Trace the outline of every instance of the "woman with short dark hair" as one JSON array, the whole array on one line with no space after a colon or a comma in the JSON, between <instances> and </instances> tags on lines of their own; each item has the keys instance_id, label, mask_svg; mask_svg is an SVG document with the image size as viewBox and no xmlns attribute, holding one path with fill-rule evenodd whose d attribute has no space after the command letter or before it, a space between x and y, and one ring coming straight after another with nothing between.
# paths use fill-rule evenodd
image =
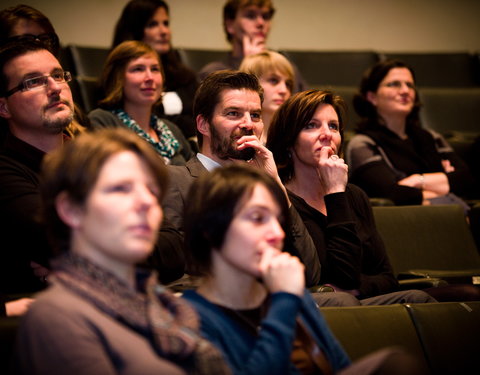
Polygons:
<instances>
[{"instance_id":1,"label":"woman with short dark hair","mask_svg":"<svg viewBox=\"0 0 480 375\"><path fill-rule=\"evenodd\" d=\"M193 264L202 275L198 289L185 292L183 297L191 302L201 316L201 330L204 336L211 341L222 351L234 374L341 374L392 373L384 365L388 359L394 359L391 363L399 373L412 374L415 366L409 357L392 349L387 349L375 356L364 358L358 362L369 363L369 372L360 364L350 364L350 360L331 332L309 293L305 288L304 268L299 259L283 251L289 212L286 198L283 190L273 178L249 166L243 165L230 165L199 177L191 187L186 205L185 228L187 251Z\"/></svg>"}]
</instances>

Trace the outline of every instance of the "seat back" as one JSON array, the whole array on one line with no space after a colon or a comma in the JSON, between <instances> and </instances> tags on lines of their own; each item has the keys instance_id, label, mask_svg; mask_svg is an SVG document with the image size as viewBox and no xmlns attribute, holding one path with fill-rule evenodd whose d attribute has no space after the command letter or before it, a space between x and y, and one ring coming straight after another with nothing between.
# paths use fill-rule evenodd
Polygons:
<instances>
[{"instance_id":1,"label":"seat back","mask_svg":"<svg viewBox=\"0 0 480 375\"><path fill-rule=\"evenodd\" d=\"M99 84L98 79L94 77L82 76L77 76L74 83L77 87L76 89L76 93L80 98L77 104L81 105L82 109L87 113L98 107L98 102L101 98L101 90Z\"/></svg>"},{"instance_id":2,"label":"seat back","mask_svg":"<svg viewBox=\"0 0 480 375\"><path fill-rule=\"evenodd\" d=\"M448 137L464 134L473 136L480 135L480 87L478 88L427 88L419 90L419 94L423 107L420 113L423 126L430 128Z\"/></svg>"},{"instance_id":3,"label":"seat back","mask_svg":"<svg viewBox=\"0 0 480 375\"><path fill-rule=\"evenodd\" d=\"M442 205L422 206L377 206L373 208L377 228L385 244L390 261L396 274L407 274L422 275L426 273L432 277L449 278L467 278L472 282L472 276L480 275L480 257L462 208L456 205Z\"/></svg>"},{"instance_id":4,"label":"seat back","mask_svg":"<svg viewBox=\"0 0 480 375\"><path fill-rule=\"evenodd\" d=\"M398 59L406 63L412 67L415 73L417 86L442 87L472 87L480 85L475 59L474 55L467 52L459 53L383 53L386 58Z\"/></svg>"},{"instance_id":5,"label":"seat back","mask_svg":"<svg viewBox=\"0 0 480 375\"><path fill-rule=\"evenodd\" d=\"M103 67L109 52L109 48L92 47L76 45L69 45L67 48L75 71L71 73L77 76L99 77L102 73Z\"/></svg>"},{"instance_id":6,"label":"seat back","mask_svg":"<svg viewBox=\"0 0 480 375\"><path fill-rule=\"evenodd\" d=\"M97 103L100 98L101 91L98 85L98 81L102 73L104 65L110 50L108 48L90 47L70 44L64 50L62 60L71 67L72 74L74 75L74 79L71 85L72 91L76 104L87 113L93 109L97 108Z\"/></svg>"},{"instance_id":7,"label":"seat back","mask_svg":"<svg viewBox=\"0 0 480 375\"><path fill-rule=\"evenodd\" d=\"M373 51L303 51L285 50L281 52L286 55L288 59L297 66L302 76L311 87L330 85L358 87L363 73L368 68L379 60L379 55Z\"/></svg>"},{"instance_id":8,"label":"seat back","mask_svg":"<svg viewBox=\"0 0 480 375\"><path fill-rule=\"evenodd\" d=\"M469 302L465 303L445 303L419 304L405 305L416 328L417 332L433 374L471 374L480 372L480 361L478 340L480 336L480 302Z\"/></svg>"},{"instance_id":9,"label":"seat back","mask_svg":"<svg viewBox=\"0 0 480 375\"><path fill-rule=\"evenodd\" d=\"M228 57L228 50L220 50L198 49L181 48L177 50L183 63L195 72L197 73L207 64L214 61L225 61Z\"/></svg>"},{"instance_id":10,"label":"seat back","mask_svg":"<svg viewBox=\"0 0 480 375\"><path fill-rule=\"evenodd\" d=\"M339 307L324 307L320 309L334 335L339 341L351 359L355 360L376 350L389 346L398 346L402 347L410 353L418 358L423 369L422 373L428 373L428 367L420 340L419 340L414 326L407 311L403 305L395 304L397 305L377 306Z\"/></svg>"}]
</instances>

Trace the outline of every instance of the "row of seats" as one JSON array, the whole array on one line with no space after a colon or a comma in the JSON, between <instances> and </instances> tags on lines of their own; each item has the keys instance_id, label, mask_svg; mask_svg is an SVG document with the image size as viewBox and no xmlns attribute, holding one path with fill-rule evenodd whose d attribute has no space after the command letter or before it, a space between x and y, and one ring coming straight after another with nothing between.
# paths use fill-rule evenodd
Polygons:
<instances>
[{"instance_id":1,"label":"row of seats","mask_svg":"<svg viewBox=\"0 0 480 375\"><path fill-rule=\"evenodd\" d=\"M399 59L411 65L417 74L417 84L421 87L480 87L480 55L467 52L449 53L383 53L372 51L307 51L281 50L280 52L287 56L290 60L296 64L307 82L312 85L357 86L363 73L366 69L382 59ZM185 49L179 49L182 60L195 71L199 71L207 62L226 59L228 51L224 50Z\"/></svg>"},{"instance_id":2,"label":"row of seats","mask_svg":"<svg viewBox=\"0 0 480 375\"><path fill-rule=\"evenodd\" d=\"M325 307L321 310L333 332L353 361L385 346L400 346L419 358L424 373L437 375L480 374L480 358L478 354L478 339L480 335L480 302L456 303L437 303L381 306L337 307Z\"/></svg>"},{"instance_id":3,"label":"row of seats","mask_svg":"<svg viewBox=\"0 0 480 375\"><path fill-rule=\"evenodd\" d=\"M480 60L477 54L463 53L382 54L371 51L330 52L326 51L283 51L298 67L311 88L330 88L342 96L348 104L348 121L347 130L353 130L358 119L351 103L363 72L381 58L390 57L399 58L411 64L416 72L420 95L423 104L422 117L425 126L440 132L450 138L474 137L480 133L480 126L478 122L480 115ZM108 52L107 48L90 47L75 45L70 45L62 49L61 60L66 69L70 70L76 79L73 85L76 92L76 100L81 107L88 112L96 106L96 82L101 73ZM208 62L226 58L227 51L221 50L179 49L178 53L186 65L197 71Z\"/></svg>"},{"instance_id":4,"label":"row of seats","mask_svg":"<svg viewBox=\"0 0 480 375\"><path fill-rule=\"evenodd\" d=\"M389 346L399 346L418 357L424 374L474 374L480 372L480 358L478 354L478 339L480 335L480 302L470 302L466 303L438 303L378 306L342 307L325 307L321 310L330 327L353 361L376 350ZM15 336L20 320L16 318L0 318L0 362L4 368L9 362L12 354Z\"/></svg>"},{"instance_id":5,"label":"row of seats","mask_svg":"<svg viewBox=\"0 0 480 375\"><path fill-rule=\"evenodd\" d=\"M462 208L456 205L436 205L428 206L421 205L417 206L374 206L373 211L377 228L384 242L395 275L406 288L438 285L438 281L444 281L452 283L466 283L480 285L480 254Z\"/></svg>"}]
</instances>

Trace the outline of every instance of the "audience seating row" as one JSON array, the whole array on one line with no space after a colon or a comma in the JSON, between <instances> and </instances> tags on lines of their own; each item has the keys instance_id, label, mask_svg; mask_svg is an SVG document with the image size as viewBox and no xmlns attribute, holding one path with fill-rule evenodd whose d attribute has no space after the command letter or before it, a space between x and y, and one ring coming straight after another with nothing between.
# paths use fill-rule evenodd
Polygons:
<instances>
[{"instance_id":1,"label":"audience seating row","mask_svg":"<svg viewBox=\"0 0 480 375\"><path fill-rule=\"evenodd\" d=\"M355 360L369 353L387 346L400 346L417 357L424 374L472 374L480 372L480 358L478 354L478 339L480 335L480 302L454 303L444 303L414 304L381 306L337 307L325 307L321 310L333 332L352 359ZM12 355L16 331L20 320L16 318L0 318L0 367L3 374Z\"/></svg>"},{"instance_id":2,"label":"audience seating row","mask_svg":"<svg viewBox=\"0 0 480 375\"><path fill-rule=\"evenodd\" d=\"M400 53L380 52L368 50L348 51L281 50L299 69L307 82L311 85L358 86L362 75L365 70L381 59L393 58L402 60L411 65L417 74L417 85L421 87L480 87L480 66L479 55L467 52L437 53ZM223 50L188 49L183 47L179 52L184 62L197 72L207 63L211 61L226 59L228 51Z\"/></svg>"},{"instance_id":3,"label":"audience seating row","mask_svg":"<svg viewBox=\"0 0 480 375\"><path fill-rule=\"evenodd\" d=\"M422 206L374 206L373 211L377 228L385 244L387 252L395 274L401 283L410 284L420 277L422 284L429 281L434 287L439 279L449 282L460 282L480 285L480 256L471 231L462 208L456 205L442 205Z\"/></svg>"},{"instance_id":4,"label":"audience seating row","mask_svg":"<svg viewBox=\"0 0 480 375\"><path fill-rule=\"evenodd\" d=\"M402 347L418 358L425 374L443 375L452 374L478 374L480 370L480 358L478 354L478 340L480 333L480 302L469 302L463 303L448 302L444 303L413 304L380 306L339 307L325 307L321 310L333 332L353 361L375 350L388 346L397 346Z\"/></svg>"},{"instance_id":5,"label":"audience seating row","mask_svg":"<svg viewBox=\"0 0 480 375\"><path fill-rule=\"evenodd\" d=\"M480 55L466 52L458 53L380 53L373 51L305 51L283 50L282 52L297 66L308 83L313 86L323 85L342 86L358 86L363 72L377 61L388 58L397 58L411 65L416 74L417 86L422 87L440 87L457 88L480 87ZM99 77L109 48L91 47L76 45L68 45L63 49L61 57L63 62L70 68L75 75ZM183 62L192 69L197 72L209 62L227 58L228 50L212 50L179 48L178 52Z\"/></svg>"}]
</instances>

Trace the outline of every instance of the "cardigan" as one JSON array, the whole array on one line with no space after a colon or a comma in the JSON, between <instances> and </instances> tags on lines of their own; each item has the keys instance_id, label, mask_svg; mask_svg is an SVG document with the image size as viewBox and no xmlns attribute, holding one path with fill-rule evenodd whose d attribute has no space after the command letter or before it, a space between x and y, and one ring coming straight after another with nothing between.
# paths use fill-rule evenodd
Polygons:
<instances>
[{"instance_id":1,"label":"cardigan","mask_svg":"<svg viewBox=\"0 0 480 375\"><path fill-rule=\"evenodd\" d=\"M395 277L383 242L376 228L372 211L368 198L364 192L353 184L348 184L345 192L326 195L325 200L328 215L326 216L308 204L305 200L289 191L288 192L291 201L302 218L306 227L315 244L322 265L321 284L329 283L345 290L358 289L361 294L357 297L362 299L396 291L398 290L398 283Z\"/></svg>"},{"instance_id":2,"label":"cardigan","mask_svg":"<svg viewBox=\"0 0 480 375\"><path fill-rule=\"evenodd\" d=\"M184 293L183 298L187 299L194 307L201 317L201 333L222 351L234 374L257 374L268 375L295 374L299 373L290 360L295 334L296 320L298 316L303 322L316 343L326 356L335 372L350 365L350 360L341 346L328 327L326 322L307 291L302 298L289 293L281 292L271 294L270 306L266 316L262 322L258 336L254 336L219 307L213 304L195 291L189 290Z\"/></svg>"}]
</instances>

